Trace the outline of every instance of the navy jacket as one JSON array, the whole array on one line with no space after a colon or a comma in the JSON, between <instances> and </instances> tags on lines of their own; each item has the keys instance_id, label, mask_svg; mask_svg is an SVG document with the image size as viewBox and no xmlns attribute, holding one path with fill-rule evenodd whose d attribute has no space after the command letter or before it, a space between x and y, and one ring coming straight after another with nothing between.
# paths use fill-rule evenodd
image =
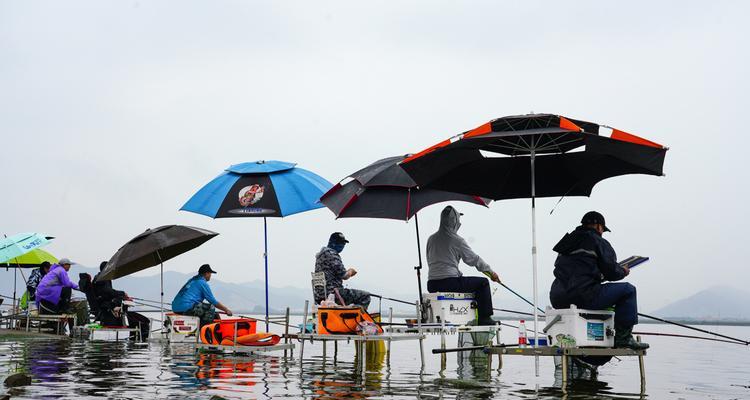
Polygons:
<instances>
[{"instance_id":1,"label":"navy jacket","mask_svg":"<svg viewBox=\"0 0 750 400\"><path fill-rule=\"evenodd\" d=\"M553 308L566 308L573 304L583 308L598 296L602 281L618 281L625 277L625 270L618 265L615 252L609 242L603 238L593 229L579 226L572 232L564 236L554 247L554 251L558 252L554 270L555 279L552 285L550 293L550 300Z\"/></svg>"}]
</instances>

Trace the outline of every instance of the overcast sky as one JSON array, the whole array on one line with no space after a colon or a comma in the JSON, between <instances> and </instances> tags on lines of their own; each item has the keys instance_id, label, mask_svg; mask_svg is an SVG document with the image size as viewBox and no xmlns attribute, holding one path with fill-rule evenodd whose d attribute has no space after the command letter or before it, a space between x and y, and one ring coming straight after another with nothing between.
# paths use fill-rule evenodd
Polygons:
<instances>
[{"instance_id":1,"label":"overcast sky","mask_svg":"<svg viewBox=\"0 0 750 400\"><path fill-rule=\"evenodd\" d=\"M55 254L94 267L143 229L176 222L218 231L221 235L198 249L166 263L165 269L189 272L208 261L226 281L247 281L262 278L262 219L213 219L177 210L197 190L231 164L264 158L295 162L334 182L378 158L416 151L497 117L532 112L553 113L607 124L669 146L664 177L626 176L600 182L590 198L567 198L549 215L558 199L542 199L538 203L540 299L547 300L555 253L550 249L563 234L576 226L583 212L593 209L603 212L613 232L607 235L621 259L636 253L653 258L626 278L637 286L642 310L652 309L716 284L747 287L748 171L746 165L750 50L749 2L473 2L232 1L0 1L0 134L2 138L0 216L0 233L39 231L58 237L48 249ZM269 221L271 285L308 287L315 255L332 231L343 231L351 241L342 258L361 272L350 285L387 293L416 293L413 266L417 263L413 223L364 219L334 220L332 212L325 209ZM489 209L455 203L465 215L460 232L511 288L532 296L530 200L494 202ZM437 228L440 205L419 214L424 241Z\"/></svg>"}]
</instances>

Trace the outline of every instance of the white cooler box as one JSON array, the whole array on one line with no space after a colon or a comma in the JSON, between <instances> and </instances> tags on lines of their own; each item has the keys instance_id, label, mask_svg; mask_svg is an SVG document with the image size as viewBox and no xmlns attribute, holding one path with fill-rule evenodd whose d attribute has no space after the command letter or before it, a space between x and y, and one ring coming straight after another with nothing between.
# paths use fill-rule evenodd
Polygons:
<instances>
[{"instance_id":1,"label":"white cooler box","mask_svg":"<svg viewBox=\"0 0 750 400\"><path fill-rule=\"evenodd\" d=\"M424 308L427 313L426 317L428 323L439 323L444 322L459 325L465 325L476 318L476 306L473 293L460 293L437 292L423 294Z\"/></svg>"},{"instance_id":2,"label":"white cooler box","mask_svg":"<svg viewBox=\"0 0 750 400\"><path fill-rule=\"evenodd\" d=\"M199 317L181 315L172 313L169 313L165 315L167 322L167 328L169 332L168 339L171 342L197 342L200 323Z\"/></svg>"},{"instance_id":3,"label":"white cooler box","mask_svg":"<svg viewBox=\"0 0 750 400\"><path fill-rule=\"evenodd\" d=\"M551 345L561 346L558 335L566 335L567 343L563 343L563 347L614 347L614 312L603 310L593 310L579 309L574 304L568 309L554 309L547 307L545 314L545 323L544 332L551 337ZM570 338L575 339L575 344L569 343Z\"/></svg>"}]
</instances>

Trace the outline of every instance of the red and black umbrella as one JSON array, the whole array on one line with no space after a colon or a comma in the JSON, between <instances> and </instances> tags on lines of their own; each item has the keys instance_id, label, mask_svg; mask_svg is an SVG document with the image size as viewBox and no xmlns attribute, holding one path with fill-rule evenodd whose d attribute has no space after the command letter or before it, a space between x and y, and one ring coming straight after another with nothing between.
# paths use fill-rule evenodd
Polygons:
<instances>
[{"instance_id":1,"label":"red and black umbrella","mask_svg":"<svg viewBox=\"0 0 750 400\"><path fill-rule=\"evenodd\" d=\"M337 184L321 197L320 201L335 214L337 218L351 218L356 217L393 219L407 221L414 216L416 232L419 263L416 267L420 298L421 296L421 278L420 271L422 267L419 230L417 212L423 208L436 203L451 201L462 201L486 206L489 200L476 196L428 188L419 188L416 182L397 164L409 156L395 156L379 160L355 172Z\"/></svg>"},{"instance_id":2,"label":"red and black umbrella","mask_svg":"<svg viewBox=\"0 0 750 400\"><path fill-rule=\"evenodd\" d=\"M537 286L535 208L535 197L589 196L595 184L607 178L629 174L663 175L663 165L667 148L659 144L608 126L551 114L530 114L495 119L472 130L443 141L404 160L400 165L420 186L487 197L494 200L520 198L532 198L532 259L534 279L534 331L537 332Z\"/></svg>"}]
</instances>

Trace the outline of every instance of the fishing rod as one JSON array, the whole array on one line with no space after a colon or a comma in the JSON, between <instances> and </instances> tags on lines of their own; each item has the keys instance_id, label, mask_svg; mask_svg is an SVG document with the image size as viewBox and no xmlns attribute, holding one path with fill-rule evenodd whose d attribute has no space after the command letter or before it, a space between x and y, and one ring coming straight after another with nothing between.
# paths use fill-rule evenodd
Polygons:
<instances>
[{"instance_id":1,"label":"fishing rod","mask_svg":"<svg viewBox=\"0 0 750 400\"><path fill-rule=\"evenodd\" d=\"M513 290L503 283L499 282L500 285L518 297L525 302L534 307L534 304ZM543 315L545 311L538 307L535 308L540 311Z\"/></svg>"},{"instance_id":2,"label":"fishing rod","mask_svg":"<svg viewBox=\"0 0 750 400\"><path fill-rule=\"evenodd\" d=\"M683 324L667 320L657 317L641 313L638 313L639 316L654 320L665 323L674 325L704 333L720 337L727 339L733 340L742 344L746 345L750 345L750 341L748 341L728 336L714 332L709 331Z\"/></svg>"},{"instance_id":3,"label":"fishing rod","mask_svg":"<svg viewBox=\"0 0 750 400\"><path fill-rule=\"evenodd\" d=\"M493 308L494 311L498 311L511 313L516 314L529 316L533 316L533 314L531 313L524 312L506 309Z\"/></svg>"},{"instance_id":4,"label":"fishing rod","mask_svg":"<svg viewBox=\"0 0 750 400\"><path fill-rule=\"evenodd\" d=\"M447 353L469 351L480 350L484 350L485 348L492 347L506 348L509 347L515 347L520 346L517 344L503 344L499 345L492 346L494 345L480 346L472 346L455 348L445 349L432 349L432 354L443 354Z\"/></svg>"},{"instance_id":5,"label":"fishing rod","mask_svg":"<svg viewBox=\"0 0 750 400\"><path fill-rule=\"evenodd\" d=\"M697 336L676 334L665 333L645 332L633 332L634 335L660 336L696 339L728 343L741 345L745 345L744 343L733 341L721 339L710 338Z\"/></svg>"},{"instance_id":6,"label":"fishing rod","mask_svg":"<svg viewBox=\"0 0 750 400\"><path fill-rule=\"evenodd\" d=\"M374 297L378 298L392 301L409 305L415 306L417 304L414 302L410 302L393 298L383 296L376 294L370 293L371 296Z\"/></svg>"}]
</instances>

